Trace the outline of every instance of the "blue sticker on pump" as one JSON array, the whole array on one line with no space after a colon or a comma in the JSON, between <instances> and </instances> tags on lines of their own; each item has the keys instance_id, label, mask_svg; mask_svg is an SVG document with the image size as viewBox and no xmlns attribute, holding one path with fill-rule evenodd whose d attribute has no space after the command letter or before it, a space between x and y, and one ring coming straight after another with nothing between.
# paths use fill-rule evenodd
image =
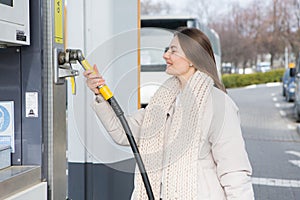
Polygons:
<instances>
[{"instance_id":1,"label":"blue sticker on pump","mask_svg":"<svg viewBox=\"0 0 300 200\"><path fill-rule=\"evenodd\" d=\"M7 109L4 107L0 105L0 132L4 132L8 127L10 122L10 115Z\"/></svg>"}]
</instances>

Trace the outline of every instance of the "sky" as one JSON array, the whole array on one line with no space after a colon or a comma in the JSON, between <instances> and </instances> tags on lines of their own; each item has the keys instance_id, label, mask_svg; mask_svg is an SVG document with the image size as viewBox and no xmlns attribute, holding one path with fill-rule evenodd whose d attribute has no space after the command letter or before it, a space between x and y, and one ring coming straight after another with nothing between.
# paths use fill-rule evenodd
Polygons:
<instances>
[{"instance_id":1,"label":"sky","mask_svg":"<svg viewBox=\"0 0 300 200\"><path fill-rule=\"evenodd\" d=\"M250 3L254 1L252 0L207 0L208 2L212 4L219 9L224 8L228 6L232 3L238 3L242 6L246 6ZM187 0L164 0L167 2L171 5L174 5L174 8L178 9L182 8L185 3L186 5ZM194 0L196 1L198 0Z\"/></svg>"},{"instance_id":2,"label":"sky","mask_svg":"<svg viewBox=\"0 0 300 200\"><path fill-rule=\"evenodd\" d=\"M206 2L212 7L216 9L218 14L220 13L224 13L229 10L231 4L236 3L237 3L242 7L246 7L252 2L254 2L254 0L204 0L202 1ZM189 6L187 3L187 2L191 2L194 0L163 0L165 1L171 5L171 12L170 14L186 15L186 11L183 9ZM154 0L157 1L162 1L160 0ZM193 1L197 2L197 0L195 0Z\"/></svg>"},{"instance_id":3,"label":"sky","mask_svg":"<svg viewBox=\"0 0 300 200\"><path fill-rule=\"evenodd\" d=\"M255 2L259 2L259 0L152 0L150 1L157 2L161 2L163 1L168 3L171 7L170 11L169 11L168 15L175 15L192 16L196 16L200 13L205 13L201 15L202 23L207 24L209 19L210 20L218 20L218 18L223 16L227 14L231 9L233 4L237 4L241 7L246 9L248 5ZM199 5L199 2L202 2L204 5L199 9L207 8L209 9L207 9L195 11L196 6L194 4ZM272 0L264 0L263 4L265 5ZM262 3L261 0L260 3ZM207 6L205 6L206 3Z\"/></svg>"}]
</instances>

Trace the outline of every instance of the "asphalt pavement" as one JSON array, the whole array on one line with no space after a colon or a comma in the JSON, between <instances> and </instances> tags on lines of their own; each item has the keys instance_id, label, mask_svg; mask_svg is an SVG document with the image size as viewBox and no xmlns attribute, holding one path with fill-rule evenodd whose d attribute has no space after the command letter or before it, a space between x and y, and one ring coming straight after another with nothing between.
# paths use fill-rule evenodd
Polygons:
<instances>
[{"instance_id":1,"label":"asphalt pavement","mask_svg":"<svg viewBox=\"0 0 300 200\"><path fill-rule=\"evenodd\" d=\"M239 109L243 134L246 143L246 147L253 170L253 175L252 177L255 199L260 200L300 200L300 134L297 133L297 126L299 125L294 118L293 109L293 103L289 103L285 101L282 95L282 88L281 84L271 83L260 85L247 87L245 88L229 89L228 93L236 103Z\"/></svg>"}]
</instances>

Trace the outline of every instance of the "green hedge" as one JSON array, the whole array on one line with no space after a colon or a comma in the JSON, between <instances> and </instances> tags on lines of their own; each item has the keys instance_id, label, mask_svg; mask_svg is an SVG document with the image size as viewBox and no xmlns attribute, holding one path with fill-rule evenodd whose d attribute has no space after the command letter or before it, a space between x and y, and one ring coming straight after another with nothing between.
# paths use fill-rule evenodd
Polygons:
<instances>
[{"instance_id":1,"label":"green hedge","mask_svg":"<svg viewBox=\"0 0 300 200\"><path fill-rule=\"evenodd\" d=\"M230 88L241 87L256 84L261 84L271 82L280 82L282 77L285 70L286 69L278 69L263 73L243 74L226 74L222 75L222 80L226 88Z\"/></svg>"}]
</instances>

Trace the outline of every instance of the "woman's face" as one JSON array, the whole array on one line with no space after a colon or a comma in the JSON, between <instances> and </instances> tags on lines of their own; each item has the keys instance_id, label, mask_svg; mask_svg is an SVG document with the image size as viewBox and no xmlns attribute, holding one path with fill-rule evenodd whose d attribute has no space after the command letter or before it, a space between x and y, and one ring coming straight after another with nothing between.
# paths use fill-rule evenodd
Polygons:
<instances>
[{"instance_id":1,"label":"woman's face","mask_svg":"<svg viewBox=\"0 0 300 200\"><path fill-rule=\"evenodd\" d=\"M168 49L163 55L163 57L165 60L167 65L166 69L166 73L170 75L181 76L185 77L186 76L186 75L191 74L192 71L196 71L194 67L190 67L191 62L187 59L179 43L178 37L176 35L172 40ZM186 78L190 78L188 77L186 77Z\"/></svg>"}]
</instances>

